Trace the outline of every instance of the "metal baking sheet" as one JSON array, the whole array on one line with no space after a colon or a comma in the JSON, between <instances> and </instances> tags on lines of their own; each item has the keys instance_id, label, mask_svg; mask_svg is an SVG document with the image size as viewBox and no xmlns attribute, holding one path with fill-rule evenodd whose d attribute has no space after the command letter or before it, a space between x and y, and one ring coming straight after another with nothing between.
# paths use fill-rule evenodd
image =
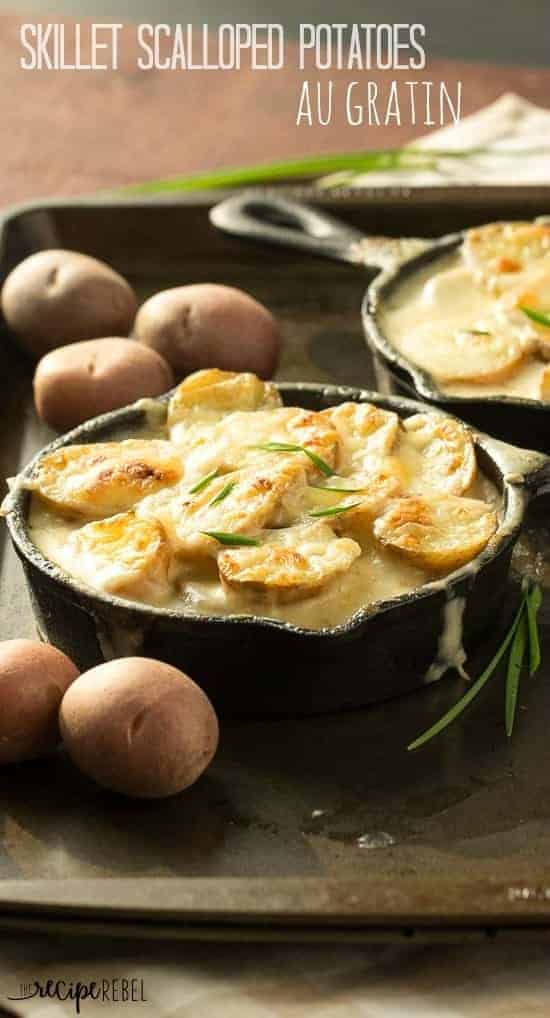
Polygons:
<instances>
[{"instance_id":1,"label":"metal baking sheet","mask_svg":"<svg viewBox=\"0 0 550 1018\"><path fill-rule=\"evenodd\" d=\"M62 753L47 762L30 763L4 770L0 791L0 925L15 928L51 928L156 936L319 938L481 937L490 932L550 931L550 771L547 754L550 707L550 609L542 607L542 633L546 664L538 678L523 683L517 731L510 742L503 731L503 681L493 681L470 714L422 751L408 755L405 745L459 697L464 683L454 674L418 693L365 710L318 718L224 722L219 753L207 774L188 792L165 802L131 802L99 790L76 771ZM24 256L44 247L71 247L103 258L128 277L143 298L164 287L209 280L243 287L268 304L283 322L285 349L279 374L280 379L341 382L375 388L373 367L362 337L359 306L366 281L364 271L288 252L245 245L218 234L209 226L207 212L214 195L183 200L137 201L84 200L27 206L7 212L0 224L0 279ZM323 205L372 234L433 235L504 216L520 218L550 213L550 188L461 188L438 191L378 190L357 195L342 192L323 199ZM8 477L52 436L33 414L31 387L32 365L2 329L0 345L1 393L0 474ZM2 638L34 636L33 618L20 567L1 527L0 621ZM546 505L532 511L527 542L543 576L549 543ZM474 675L492 651L486 645L470 665ZM292 196L312 198L307 189L294 190ZM510 608L518 591L510 584Z\"/></svg>"}]
</instances>

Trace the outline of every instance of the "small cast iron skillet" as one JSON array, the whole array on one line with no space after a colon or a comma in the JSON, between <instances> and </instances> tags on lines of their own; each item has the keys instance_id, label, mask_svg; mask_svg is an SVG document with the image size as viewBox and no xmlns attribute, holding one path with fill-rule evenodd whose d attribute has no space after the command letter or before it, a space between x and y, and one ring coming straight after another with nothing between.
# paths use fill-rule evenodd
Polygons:
<instances>
[{"instance_id":1,"label":"small cast iron skillet","mask_svg":"<svg viewBox=\"0 0 550 1018\"><path fill-rule=\"evenodd\" d=\"M502 520L489 546L473 562L444 579L389 601L368 606L342 625L320 631L307 630L283 622L257 617L201 617L142 605L90 590L42 556L30 538L27 525L29 494L19 483L14 488L7 520L9 532L24 569L40 634L74 659L82 670L113 656L142 654L167 661L187 671L205 690L221 713L237 715L289 715L318 713L363 706L421 686L431 665L437 660L449 601L465 597L462 638L466 650L473 648L485 630L495 626L505 606L510 559L529 500L550 484L550 459L542 454L517 449L480 434L474 434L479 466L502 493ZM372 402L405 418L427 408L423 404L397 397L384 397L364 390L311 384L283 384L279 386L284 403L319 411L347 400ZM23 471L21 479L29 478L42 455L66 445L121 439L143 426L146 412L135 405L94 418L47 446Z\"/></svg>"},{"instance_id":2,"label":"small cast iron skillet","mask_svg":"<svg viewBox=\"0 0 550 1018\"><path fill-rule=\"evenodd\" d=\"M403 356L385 335L380 325L380 314L389 299L405 279L461 246L464 236L463 232L435 239L366 237L349 225L323 212L289 200L249 192L226 200L211 209L210 218L216 227L234 236L291 247L340 261L361 265L375 275L364 296L361 311L364 333L374 355L380 387L384 391L417 396L469 422L481 430L520 446L550 452L550 404L538 400L507 396L463 397L443 393L432 376Z\"/></svg>"}]
</instances>

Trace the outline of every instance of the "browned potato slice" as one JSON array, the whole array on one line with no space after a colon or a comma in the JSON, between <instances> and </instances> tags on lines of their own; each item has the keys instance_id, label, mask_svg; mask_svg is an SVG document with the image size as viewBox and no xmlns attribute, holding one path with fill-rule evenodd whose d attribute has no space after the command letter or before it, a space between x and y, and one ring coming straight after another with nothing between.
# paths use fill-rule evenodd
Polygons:
<instances>
[{"instance_id":1,"label":"browned potato slice","mask_svg":"<svg viewBox=\"0 0 550 1018\"><path fill-rule=\"evenodd\" d=\"M327 416L336 430L340 439L341 453L339 460L339 469L346 474L364 468L366 462L374 457L385 456L391 452L397 438L399 427L399 418L395 413L382 410L371 404L347 402L336 407L323 411L323 415Z\"/></svg>"},{"instance_id":2,"label":"browned potato slice","mask_svg":"<svg viewBox=\"0 0 550 1018\"><path fill-rule=\"evenodd\" d=\"M339 498L333 501L338 507L351 506L348 510L330 517L331 524L337 532L357 533L363 530L371 531L373 521L385 508L389 502L404 493L402 464L395 458L390 456L382 460L368 472L353 475L345 479L348 486L358 490L348 494L340 494ZM329 484L326 491L330 490Z\"/></svg>"},{"instance_id":3,"label":"browned potato slice","mask_svg":"<svg viewBox=\"0 0 550 1018\"><path fill-rule=\"evenodd\" d=\"M62 512L94 516L106 516L127 510L143 497L178 481L182 474L182 464L169 443L159 440L130 439L126 441L67 446L49 454L40 460L28 487Z\"/></svg>"},{"instance_id":4,"label":"browned potato slice","mask_svg":"<svg viewBox=\"0 0 550 1018\"><path fill-rule=\"evenodd\" d=\"M497 527L496 513L482 501L450 495L434 494L423 496L408 496L395 500L374 523L374 535L383 544L402 554L415 565L432 572L441 573L450 572L474 558L487 544Z\"/></svg>"},{"instance_id":5,"label":"browned potato slice","mask_svg":"<svg viewBox=\"0 0 550 1018\"><path fill-rule=\"evenodd\" d=\"M528 308L537 312L541 312L550 318L550 262L523 277L521 285L515 288L507 294L503 301L504 307L508 309L515 309L515 327L530 331L537 338L540 351L547 359L550 355L550 325L538 322L522 312L521 308Z\"/></svg>"},{"instance_id":6,"label":"browned potato slice","mask_svg":"<svg viewBox=\"0 0 550 1018\"><path fill-rule=\"evenodd\" d=\"M456 382L487 383L501 381L511 376L519 368L528 352L527 348L505 323L491 322L487 328L447 328L443 323L431 322L422 324L403 337L401 345L402 352L415 364L427 371L438 381L444 383Z\"/></svg>"},{"instance_id":7,"label":"browned potato slice","mask_svg":"<svg viewBox=\"0 0 550 1018\"><path fill-rule=\"evenodd\" d=\"M298 458L286 457L214 478L206 487L195 493L187 485L170 492L162 492L141 503L137 510L140 516L153 517L160 520L174 548L183 559L217 555L220 546L216 540L205 535L206 531L236 534L255 535L264 527L269 525L296 487L305 488L305 472Z\"/></svg>"},{"instance_id":8,"label":"browned potato slice","mask_svg":"<svg viewBox=\"0 0 550 1018\"><path fill-rule=\"evenodd\" d=\"M196 409L225 413L238 410L253 411L261 408L277 407L282 404L277 390L272 383L262 381L253 373L238 373L213 369L206 369L191 374L179 385L169 404L168 423L170 427L185 417L190 409Z\"/></svg>"},{"instance_id":9,"label":"browned potato slice","mask_svg":"<svg viewBox=\"0 0 550 1018\"><path fill-rule=\"evenodd\" d=\"M273 533L259 546L228 549L221 552L218 558L219 575L223 584L236 589L270 596L278 600L285 601L311 596L319 592L338 576L347 571L361 552L359 545L351 539L337 538L327 523L317 522L293 527Z\"/></svg>"},{"instance_id":10,"label":"browned potato slice","mask_svg":"<svg viewBox=\"0 0 550 1018\"><path fill-rule=\"evenodd\" d=\"M404 431L398 452L399 457L408 474L406 484L408 491L421 494L431 490L450 494L461 495L470 488L476 477L476 458L474 446L469 430L460 422L434 413L421 413L406 419L403 424Z\"/></svg>"},{"instance_id":11,"label":"browned potato slice","mask_svg":"<svg viewBox=\"0 0 550 1018\"><path fill-rule=\"evenodd\" d=\"M334 468L338 460L340 448L338 433L332 425L321 413L297 410L289 422L288 428L290 441L302 446L321 458L329 467ZM311 459L307 458L305 465L309 474L317 474L319 470Z\"/></svg>"},{"instance_id":12,"label":"browned potato slice","mask_svg":"<svg viewBox=\"0 0 550 1018\"><path fill-rule=\"evenodd\" d=\"M537 262L550 256L550 224L523 222L502 222L490 224L467 231L463 251L466 262L482 283L496 289L505 288L514 282L514 276L528 268Z\"/></svg>"},{"instance_id":13,"label":"browned potato slice","mask_svg":"<svg viewBox=\"0 0 550 1018\"><path fill-rule=\"evenodd\" d=\"M126 597L149 601L160 601L169 594L171 587L169 579L170 549L161 525L156 520L138 519L132 511L87 524L71 535L63 551L65 565L70 572L94 587Z\"/></svg>"},{"instance_id":14,"label":"browned potato slice","mask_svg":"<svg viewBox=\"0 0 550 1018\"><path fill-rule=\"evenodd\" d=\"M338 459L339 445L338 436L329 419L318 413L314 413L291 407L277 407L270 410L257 410L252 416L247 412L234 412L214 421L205 420L201 417L179 422L172 431L173 442L180 446L185 457L185 468L186 480L197 480L217 468L226 471L270 459L278 462L283 457L293 456L299 459L310 475L318 475L318 467L304 454L281 451L268 452L264 447L273 442L305 447L320 457L332 468Z\"/></svg>"}]
</instances>

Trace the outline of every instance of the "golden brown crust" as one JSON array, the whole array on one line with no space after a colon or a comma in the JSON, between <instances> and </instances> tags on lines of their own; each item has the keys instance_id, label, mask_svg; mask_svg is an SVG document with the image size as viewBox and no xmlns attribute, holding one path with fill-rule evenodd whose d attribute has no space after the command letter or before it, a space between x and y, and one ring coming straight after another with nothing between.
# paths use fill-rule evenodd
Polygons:
<instances>
[{"instance_id":1,"label":"golden brown crust","mask_svg":"<svg viewBox=\"0 0 550 1018\"><path fill-rule=\"evenodd\" d=\"M271 535L269 541L257 547L245 547L222 551L218 557L218 568L221 581L227 587L272 598L278 601L289 601L312 596L325 588L337 577L348 570L361 553L359 545L355 541L345 538L337 538L326 523L312 522Z\"/></svg>"},{"instance_id":2,"label":"golden brown crust","mask_svg":"<svg viewBox=\"0 0 550 1018\"><path fill-rule=\"evenodd\" d=\"M191 409L201 408L222 413L233 411L253 411L263 407L267 408L280 406L281 402L277 389L272 383L263 381L253 374L224 371L217 369L204 369L189 375L177 388L169 404L168 422L170 426L174 425Z\"/></svg>"},{"instance_id":3,"label":"golden brown crust","mask_svg":"<svg viewBox=\"0 0 550 1018\"><path fill-rule=\"evenodd\" d=\"M450 495L439 495L433 494L424 496L407 496L392 502L385 512L374 523L374 535L381 543L405 556L415 565L435 573L450 572L474 558L487 544L497 528L497 514L483 501Z\"/></svg>"},{"instance_id":4,"label":"golden brown crust","mask_svg":"<svg viewBox=\"0 0 550 1018\"><path fill-rule=\"evenodd\" d=\"M159 600L169 595L171 588L169 577L171 553L164 531L158 521L137 518L132 511L86 524L71 535L65 550L67 565L78 576L86 582L124 597L146 600Z\"/></svg>"},{"instance_id":5,"label":"golden brown crust","mask_svg":"<svg viewBox=\"0 0 550 1018\"><path fill-rule=\"evenodd\" d=\"M477 470L475 450L470 430L459 421L430 412L413 415L404 421L400 454L406 462L408 453L413 453L407 486L410 493L421 493L432 490L450 494L461 495L469 489L475 480Z\"/></svg>"},{"instance_id":6,"label":"golden brown crust","mask_svg":"<svg viewBox=\"0 0 550 1018\"><path fill-rule=\"evenodd\" d=\"M131 439L126 441L64 447L42 458L28 486L42 498L63 512L92 516L103 516L126 510L148 494L174 484L181 478L183 470L180 458L168 441Z\"/></svg>"}]
</instances>

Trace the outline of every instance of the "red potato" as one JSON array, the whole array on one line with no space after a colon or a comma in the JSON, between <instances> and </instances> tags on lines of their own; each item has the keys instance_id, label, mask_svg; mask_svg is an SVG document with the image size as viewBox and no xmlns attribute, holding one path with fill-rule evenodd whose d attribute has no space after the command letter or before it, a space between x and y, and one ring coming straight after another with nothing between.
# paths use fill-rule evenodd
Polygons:
<instances>
[{"instance_id":1,"label":"red potato","mask_svg":"<svg viewBox=\"0 0 550 1018\"><path fill-rule=\"evenodd\" d=\"M150 298L140 309L136 318L134 332L140 342L158 351L170 363L178 378L203 368L216 368L239 372L252 372L265 379L273 376L278 362L281 340L279 327L273 315L262 305L248 294L231 287L205 283L186 286L163 291Z\"/></svg>"},{"instance_id":2,"label":"red potato","mask_svg":"<svg viewBox=\"0 0 550 1018\"><path fill-rule=\"evenodd\" d=\"M184 673L167 664L147 658L129 657L114 660L85 672L67 692L60 709L60 725L64 744L75 765L100 785L132 797L143 798L159 798L176 794L194 783L214 757L218 742L218 722L212 706L203 691Z\"/></svg>"},{"instance_id":3,"label":"red potato","mask_svg":"<svg viewBox=\"0 0 550 1018\"><path fill-rule=\"evenodd\" d=\"M105 338L70 344L49 352L38 363L33 381L35 406L40 417L56 430L65 431L96 415L121 407L143 397L156 397L169 390L175 384L172 369L160 354L132 340L121 338Z\"/></svg>"},{"instance_id":4,"label":"red potato","mask_svg":"<svg viewBox=\"0 0 550 1018\"><path fill-rule=\"evenodd\" d=\"M34 758L52 751L60 740L58 714L61 701L65 692L78 676L78 669L68 657L51 645L24 639L15 639L0 643L0 764L12 763Z\"/></svg>"},{"instance_id":5,"label":"red potato","mask_svg":"<svg viewBox=\"0 0 550 1018\"><path fill-rule=\"evenodd\" d=\"M131 330L137 307L135 294L126 280L103 262L83 254L61 249L48 249L34 254L24 260L8 275L1 292L1 307L7 323L32 355L39 356L57 347L77 341L115 335L127 336Z\"/></svg>"}]
</instances>

